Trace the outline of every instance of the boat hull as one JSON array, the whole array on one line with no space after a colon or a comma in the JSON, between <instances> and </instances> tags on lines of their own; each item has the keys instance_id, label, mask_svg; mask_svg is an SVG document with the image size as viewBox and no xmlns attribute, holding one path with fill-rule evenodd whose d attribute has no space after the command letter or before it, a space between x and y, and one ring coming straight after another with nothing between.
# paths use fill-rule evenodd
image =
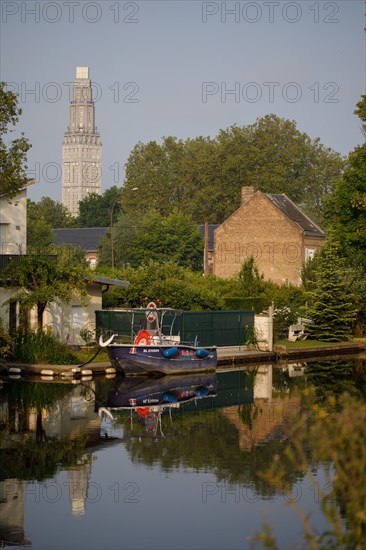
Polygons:
<instances>
[{"instance_id":1,"label":"boat hull","mask_svg":"<svg viewBox=\"0 0 366 550\"><path fill-rule=\"evenodd\" d=\"M134 375L159 374L163 375L174 374L174 375L201 372L211 372L216 370L217 364L217 351L216 347L205 348L186 345L179 345L175 346L167 345L158 345L138 346L127 344L110 344L107 348L110 360L113 367L119 372L129 376Z\"/></svg>"},{"instance_id":2,"label":"boat hull","mask_svg":"<svg viewBox=\"0 0 366 550\"><path fill-rule=\"evenodd\" d=\"M123 378L122 381L116 380L108 395L106 407L111 408L130 408L151 406L168 405L171 403L179 403L203 397L215 397L218 383L216 374L205 374L201 373L182 376L156 378L152 377L135 377Z\"/></svg>"}]
</instances>

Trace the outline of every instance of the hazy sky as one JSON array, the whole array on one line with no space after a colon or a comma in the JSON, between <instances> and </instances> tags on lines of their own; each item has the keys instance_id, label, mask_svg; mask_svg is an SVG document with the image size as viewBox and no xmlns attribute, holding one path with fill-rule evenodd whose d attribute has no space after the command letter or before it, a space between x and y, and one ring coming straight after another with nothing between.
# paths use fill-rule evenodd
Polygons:
<instances>
[{"instance_id":1,"label":"hazy sky","mask_svg":"<svg viewBox=\"0 0 366 550\"><path fill-rule=\"evenodd\" d=\"M365 63L364 0L326 1L246 1L242 2L152 1L9 1L1 2L1 56L0 79L10 83L9 88L20 93L20 102L23 112L19 126L33 144L28 156L29 177L36 177L37 183L28 193L34 201L45 195L61 201L61 146L68 123L71 82L75 79L75 66L89 66L96 99L96 121L103 143L102 191L114 184L123 184L124 165L135 144L173 135L183 139L200 135L214 137L220 129L234 124L246 125L269 113L296 121L299 129L346 156L362 139L359 120L353 113L361 94L365 93Z\"/></svg>"}]
</instances>

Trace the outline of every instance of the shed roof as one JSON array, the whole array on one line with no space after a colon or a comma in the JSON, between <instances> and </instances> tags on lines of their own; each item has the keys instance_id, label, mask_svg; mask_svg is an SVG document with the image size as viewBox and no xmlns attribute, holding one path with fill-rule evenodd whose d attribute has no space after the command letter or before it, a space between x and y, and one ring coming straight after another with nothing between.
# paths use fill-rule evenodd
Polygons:
<instances>
[{"instance_id":1,"label":"shed roof","mask_svg":"<svg viewBox=\"0 0 366 550\"><path fill-rule=\"evenodd\" d=\"M130 283L129 281L122 280L99 276L93 276L93 282L99 283L100 284L111 285L121 287L127 287L131 284Z\"/></svg>"},{"instance_id":2,"label":"shed roof","mask_svg":"<svg viewBox=\"0 0 366 550\"><path fill-rule=\"evenodd\" d=\"M304 232L305 236L311 236L324 238L327 236L322 229L308 218L285 194L265 194L266 197L288 218L299 226Z\"/></svg>"}]
</instances>

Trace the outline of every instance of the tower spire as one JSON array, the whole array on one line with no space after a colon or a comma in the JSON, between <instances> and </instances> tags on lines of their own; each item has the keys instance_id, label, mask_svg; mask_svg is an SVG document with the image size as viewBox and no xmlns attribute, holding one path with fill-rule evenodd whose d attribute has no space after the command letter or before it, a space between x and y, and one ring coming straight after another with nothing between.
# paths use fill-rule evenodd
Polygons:
<instances>
[{"instance_id":1,"label":"tower spire","mask_svg":"<svg viewBox=\"0 0 366 550\"><path fill-rule=\"evenodd\" d=\"M92 85L89 76L89 67L76 67L76 77L74 81L72 100L70 106L69 125L64 137L62 148L62 204L67 207L72 214L76 216L79 210L79 202L90 193L101 193L101 140L95 124L95 107L92 95Z\"/></svg>"}]
</instances>

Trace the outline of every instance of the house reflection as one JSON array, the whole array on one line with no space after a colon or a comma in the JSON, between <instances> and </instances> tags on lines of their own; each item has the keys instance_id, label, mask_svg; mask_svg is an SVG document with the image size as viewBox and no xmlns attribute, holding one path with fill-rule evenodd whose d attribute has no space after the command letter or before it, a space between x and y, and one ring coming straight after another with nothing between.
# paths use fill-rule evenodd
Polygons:
<instances>
[{"instance_id":1,"label":"house reflection","mask_svg":"<svg viewBox=\"0 0 366 550\"><path fill-rule=\"evenodd\" d=\"M8 479L0 482L0 547L16 545L31 545L30 541L25 539L24 530L24 482L16 479Z\"/></svg>"},{"instance_id":2,"label":"house reflection","mask_svg":"<svg viewBox=\"0 0 366 550\"><path fill-rule=\"evenodd\" d=\"M237 429L239 437L239 446L240 450L248 452L258 445L262 445L271 438L280 439L284 437L283 432L283 425L289 421L292 421L299 414L300 408L300 397L288 394L290 393L273 395L273 365L264 365L257 368L254 382L253 395L253 402L245 403L223 408L221 412L226 419ZM292 370L288 370L288 374L292 373ZM300 376L300 372L296 375Z\"/></svg>"},{"instance_id":3,"label":"house reflection","mask_svg":"<svg viewBox=\"0 0 366 550\"><path fill-rule=\"evenodd\" d=\"M3 387L0 397L0 423L2 431L0 450L4 458L21 445L34 441L42 447L55 441L63 442L82 440L85 445L74 464L66 464L67 470L69 491L72 515L79 516L85 514L85 503L87 498L89 478L91 473L92 454L88 449L97 446L101 439L100 435L101 421L95 409L95 382L90 382L76 385L20 382L16 384L11 382ZM0 482L0 546L9 545L32 545L24 536L24 509L26 481L32 473L23 473L21 465L17 466L10 464L8 469L16 475ZM46 478L56 474L57 464L48 464L47 471L39 473L33 478L41 483ZM37 391L42 397L37 404ZM59 399L52 399L56 395L60 395ZM5 478L8 472L4 472Z\"/></svg>"},{"instance_id":4,"label":"house reflection","mask_svg":"<svg viewBox=\"0 0 366 550\"><path fill-rule=\"evenodd\" d=\"M91 381L86 384L85 383L73 386L72 391L64 397L54 403L51 409L47 408L42 408L42 425L46 438L69 439L75 439L86 434L88 435L88 440L99 440L100 434L100 419L95 409L95 382ZM29 409L29 430L36 433L37 427L37 416L40 412L34 409Z\"/></svg>"}]
</instances>

